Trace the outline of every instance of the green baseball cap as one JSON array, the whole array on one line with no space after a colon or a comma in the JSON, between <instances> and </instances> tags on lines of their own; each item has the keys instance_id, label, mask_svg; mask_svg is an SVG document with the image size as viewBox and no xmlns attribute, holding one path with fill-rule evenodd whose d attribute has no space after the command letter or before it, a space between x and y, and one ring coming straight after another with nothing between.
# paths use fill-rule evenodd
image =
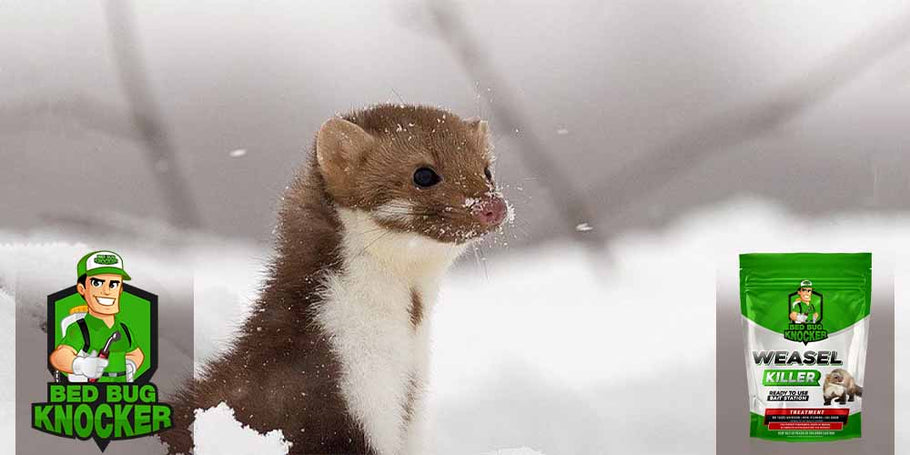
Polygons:
<instances>
[{"instance_id":1,"label":"green baseball cap","mask_svg":"<svg viewBox=\"0 0 910 455\"><path fill-rule=\"evenodd\" d=\"M87 254L80 259L77 266L77 278L83 276L93 276L103 274L116 274L121 275L124 281L131 279L124 269L122 257L116 253L108 250L99 250Z\"/></svg>"},{"instance_id":2,"label":"green baseball cap","mask_svg":"<svg viewBox=\"0 0 910 455\"><path fill-rule=\"evenodd\" d=\"M800 284L800 288L807 288L807 287L811 288L813 285L813 283L809 280L802 280Z\"/></svg>"}]
</instances>

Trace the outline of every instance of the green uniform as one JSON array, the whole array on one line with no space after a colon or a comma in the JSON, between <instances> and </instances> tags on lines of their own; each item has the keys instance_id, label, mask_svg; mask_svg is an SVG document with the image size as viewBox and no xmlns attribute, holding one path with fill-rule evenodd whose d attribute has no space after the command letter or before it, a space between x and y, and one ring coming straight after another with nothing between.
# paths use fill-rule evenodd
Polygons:
<instances>
[{"instance_id":1,"label":"green uniform","mask_svg":"<svg viewBox=\"0 0 910 455\"><path fill-rule=\"evenodd\" d=\"M114 324L110 328L101 320L87 313L84 319L89 337L88 348L86 354L96 351L100 353L108 339L116 331L120 331L120 339L112 343L109 349L109 363L104 372L103 376L98 379L99 382L126 382L125 370L126 372L125 355L138 347L137 341L133 339L128 327L119 320L118 316L114 314ZM60 344L69 346L77 351L84 350L85 344L82 331L78 323L74 322L67 328L66 333ZM109 377L108 373L117 373L118 377Z\"/></svg>"},{"instance_id":2,"label":"green uniform","mask_svg":"<svg viewBox=\"0 0 910 455\"><path fill-rule=\"evenodd\" d=\"M811 322L812 317L816 311L815 303L811 299L809 304L805 303L798 299L791 304L792 310L805 315L809 317L809 322Z\"/></svg>"}]
</instances>

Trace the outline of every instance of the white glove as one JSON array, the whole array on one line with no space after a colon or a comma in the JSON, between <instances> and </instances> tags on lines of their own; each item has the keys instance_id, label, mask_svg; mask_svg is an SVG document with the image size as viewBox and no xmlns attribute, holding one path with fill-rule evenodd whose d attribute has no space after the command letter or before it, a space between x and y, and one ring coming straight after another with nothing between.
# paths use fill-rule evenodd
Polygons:
<instances>
[{"instance_id":1,"label":"white glove","mask_svg":"<svg viewBox=\"0 0 910 455\"><path fill-rule=\"evenodd\" d=\"M105 366L106 368L110 360L98 357L96 350L93 350L91 354L87 355L78 356L73 360L72 369L74 374L83 375L91 379L96 379L102 376Z\"/></svg>"},{"instance_id":2,"label":"white glove","mask_svg":"<svg viewBox=\"0 0 910 455\"><path fill-rule=\"evenodd\" d=\"M817 316L813 315L813 323L817 323Z\"/></svg>"},{"instance_id":3,"label":"white glove","mask_svg":"<svg viewBox=\"0 0 910 455\"><path fill-rule=\"evenodd\" d=\"M797 320L796 322L800 323L804 323L808 320L808 316L804 314L798 314L797 316Z\"/></svg>"},{"instance_id":4,"label":"white glove","mask_svg":"<svg viewBox=\"0 0 910 455\"><path fill-rule=\"evenodd\" d=\"M133 382L135 373L137 369L136 364L132 360L128 359L124 362L126 362L126 382Z\"/></svg>"}]
</instances>

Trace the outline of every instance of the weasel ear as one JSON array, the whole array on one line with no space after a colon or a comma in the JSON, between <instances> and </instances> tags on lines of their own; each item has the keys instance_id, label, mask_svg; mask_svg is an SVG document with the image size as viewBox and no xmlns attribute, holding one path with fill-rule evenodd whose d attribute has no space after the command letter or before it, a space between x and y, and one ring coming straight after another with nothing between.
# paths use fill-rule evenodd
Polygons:
<instances>
[{"instance_id":1,"label":"weasel ear","mask_svg":"<svg viewBox=\"0 0 910 455\"><path fill-rule=\"evenodd\" d=\"M464 120L465 124L473 131L483 140L487 140L490 132L488 122L484 120L477 118L469 118L471 119Z\"/></svg>"},{"instance_id":2,"label":"weasel ear","mask_svg":"<svg viewBox=\"0 0 910 455\"><path fill-rule=\"evenodd\" d=\"M373 137L359 126L344 119L335 117L325 122L320 128L317 134L316 145L316 155L319 168L327 179L333 179L348 174L353 164L373 143Z\"/></svg>"}]
</instances>

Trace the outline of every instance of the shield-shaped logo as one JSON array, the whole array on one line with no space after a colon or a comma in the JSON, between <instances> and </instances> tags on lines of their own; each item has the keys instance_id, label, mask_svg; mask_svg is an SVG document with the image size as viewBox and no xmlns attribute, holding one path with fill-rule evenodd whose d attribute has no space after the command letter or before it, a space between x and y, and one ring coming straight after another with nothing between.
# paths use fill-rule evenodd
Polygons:
<instances>
[{"instance_id":1,"label":"shield-shaped logo","mask_svg":"<svg viewBox=\"0 0 910 455\"><path fill-rule=\"evenodd\" d=\"M816 290L811 280L802 280L796 290L787 296L787 308L786 313L790 323L784 333L785 338L792 341L802 342L805 346L810 342L823 340L827 338L827 333L822 322L824 314L824 296Z\"/></svg>"},{"instance_id":2,"label":"shield-shaped logo","mask_svg":"<svg viewBox=\"0 0 910 455\"><path fill-rule=\"evenodd\" d=\"M158 365L158 301L156 295L125 283L130 277L123 268L122 257L110 251L96 251L83 257L77 266L78 284L51 294L47 299L47 366L52 378L47 387L47 402L32 404L32 429L60 437L83 440L93 439L102 452L112 440L129 439L151 435L172 426L171 406L157 401L158 389L151 381Z\"/></svg>"},{"instance_id":3,"label":"shield-shaped logo","mask_svg":"<svg viewBox=\"0 0 910 455\"><path fill-rule=\"evenodd\" d=\"M811 296L810 301L806 302L799 298L799 291L788 294L788 314L795 312L799 315L805 315L805 320L799 323L822 323L824 312L824 298L822 294L813 289L810 290Z\"/></svg>"},{"instance_id":4,"label":"shield-shaped logo","mask_svg":"<svg viewBox=\"0 0 910 455\"><path fill-rule=\"evenodd\" d=\"M158 299L156 295L125 283L120 299L119 320L126 329L121 332L126 333L145 355L145 360L134 374L133 382L140 383L148 382L157 368L158 360ZM84 318L87 313L87 308L83 296L77 292L76 285L49 295L47 299L47 351L49 355L53 352L70 330L80 330L79 320ZM70 381L69 374L60 372L48 362L48 369L57 382L84 382L81 378ZM98 381L106 382L103 378Z\"/></svg>"}]
</instances>

